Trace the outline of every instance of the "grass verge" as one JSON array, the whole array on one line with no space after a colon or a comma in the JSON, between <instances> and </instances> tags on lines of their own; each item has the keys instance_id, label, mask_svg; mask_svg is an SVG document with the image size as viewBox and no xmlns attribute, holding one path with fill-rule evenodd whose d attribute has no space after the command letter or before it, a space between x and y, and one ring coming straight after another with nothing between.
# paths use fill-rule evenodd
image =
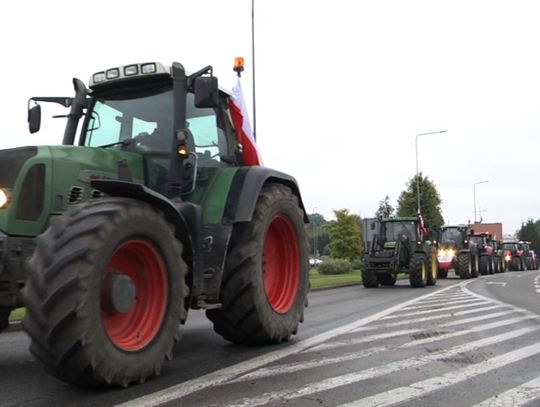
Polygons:
<instances>
[{"instance_id":1,"label":"grass verge","mask_svg":"<svg viewBox=\"0 0 540 407\"><path fill-rule=\"evenodd\" d=\"M360 270L354 270L348 273L343 274L331 275L322 275L315 268L310 270L309 276L311 284L312 289L320 288L324 288L344 285L357 284L361 284L361 275Z\"/></svg>"}]
</instances>

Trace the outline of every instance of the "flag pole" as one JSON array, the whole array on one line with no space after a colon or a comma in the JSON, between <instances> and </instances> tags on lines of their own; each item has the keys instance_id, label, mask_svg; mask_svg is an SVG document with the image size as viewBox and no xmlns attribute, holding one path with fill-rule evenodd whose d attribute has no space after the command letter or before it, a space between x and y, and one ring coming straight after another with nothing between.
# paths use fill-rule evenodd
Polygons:
<instances>
[{"instance_id":1,"label":"flag pole","mask_svg":"<svg viewBox=\"0 0 540 407\"><path fill-rule=\"evenodd\" d=\"M254 20L254 0L251 0L251 19L252 25L251 29L252 39L252 85L253 109L253 137L255 141L257 139L256 134L257 134L256 127L256 109L255 86L255 38L254 33L255 29Z\"/></svg>"}]
</instances>

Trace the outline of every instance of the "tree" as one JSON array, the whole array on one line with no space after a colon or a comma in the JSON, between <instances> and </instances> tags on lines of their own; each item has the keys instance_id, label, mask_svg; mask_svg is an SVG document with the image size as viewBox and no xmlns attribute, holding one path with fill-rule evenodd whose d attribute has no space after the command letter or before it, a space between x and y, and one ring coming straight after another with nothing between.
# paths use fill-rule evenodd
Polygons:
<instances>
[{"instance_id":1,"label":"tree","mask_svg":"<svg viewBox=\"0 0 540 407\"><path fill-rule=\"evenodd\" d=\"M308 232L308 236L310 248L310 252L312 255L319 254L327 254L326 247L330 241L330 237L327 231L324 226L327 222L323 215L318 213L308 214L309 221Z\"/></svg>"},{"instance_id":2,"label":"tree","mask_svg":"<svg viewBox=\"0 0 540 407\"><path fill-rule=\"evenodd\" d=\"M328 247L332 257L346 259L352 261L356 261L362 258L363 253L362 246L362 231L359 225L359 216L355 214L351 214L347 208L340 210L333 210L337 219L324 225L329 234L331 239Z\"/></svg>"},{"instance_id":3,"label":"tree","mask_svg":"<svg viewBox=\"0 0 540 407\"><path fill-rule=\"evenodd\" d=\"M436 236L441 227L445 223L441 211L441 205L442 201L435 185L428 177L423 177L420 172L418 179L420 186L420 211L430 231L432 237ZM397 216L417 216L417 178L416 174L413 178L408 180L406 184L406 188L400 195L398 199Z\"/></svg>"},{"instance_id":4,"label":"tree","mask_svg":"<svg viewBox=\"0 0 540 407\"><path fill-rule=\"evenodd\" d=\"M527 223L523 224L517 234L519 240L527 241L531 241L531 248L536 252L534 253L540 254L540 220L535 222L532 218L528 218Z\"/></svg>"},{"instance_id":5,"label":"tree","mask_svg":"<svg viewBox=\"0 0 540 407\"><path fill-rule=\"evenodd\" d=\"M378 218L384 217L383 218L389 217L393 215L395 211L394 207L389 202L390 198L387 194L384 199L380 201L379 206L379 207L375 213L375 217Z\"/></svg>"}]
</instances>

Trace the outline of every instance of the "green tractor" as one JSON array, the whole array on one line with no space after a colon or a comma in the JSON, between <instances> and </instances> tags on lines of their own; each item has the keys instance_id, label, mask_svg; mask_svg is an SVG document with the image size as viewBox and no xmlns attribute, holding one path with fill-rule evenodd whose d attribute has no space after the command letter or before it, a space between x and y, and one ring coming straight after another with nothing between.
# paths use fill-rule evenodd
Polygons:
<instances>
[{"instance_id":1,"label":"green tractor","mask_svg":"<svg viewBox=\"0 0 540 407\"><path fill-rule=\"evenodd\" d=\"M189 309L205 309L217 333L234 344L279 344L294 335L303 319L308 289L308 247L305 229L307 218L297 183L292 176L258 165L258 152L242 130L242 116L231 95L220 88L210 66L188 76L181 64L175 62L169 68L156 62L115 67L92 75L88 90L81 80L74 79L75 97L31 97L28 116L30 132L39 131L41 120L41 102L57 103L69 109L62 145L24 147L0 151L0 326L5 329L11 309L23 306L28 308L22 324L31 338L31 351L53 375L65 381L84 386L126 386L159 375L165 360L172 357L174 343L180 339L180 325L185 323Z\"/></svg>"},{"instance_id":2,"label":"green tractor","mask_svg":"<svg viewBox=\"0 0 540 407\"><path fill-rule=\"evenodd\" d=\"M438 267L437 260L434 247L430 241L426 239L427 234L421 219L413 217L396 217L377 220L370 220L369 233L372 237L366 252L362 274L363 285L367 288L375 288L380 285L391 286L395 284L398 274L408 274L411 287L423 287L436 284Z\"/></svg>"}]
</instances>

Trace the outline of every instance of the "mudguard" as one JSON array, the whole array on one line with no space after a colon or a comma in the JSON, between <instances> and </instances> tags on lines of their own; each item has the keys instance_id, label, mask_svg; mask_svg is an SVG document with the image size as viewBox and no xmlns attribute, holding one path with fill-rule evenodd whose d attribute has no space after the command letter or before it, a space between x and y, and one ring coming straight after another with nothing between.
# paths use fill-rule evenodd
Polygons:
<instances>
[{"instance_id":1,"label":"mudguard","mask_svg":"<svg viewBox=\"0 0 540 407\"><path fill-rule=\"evenodd\" d=\"M297 182L293 176L268 168L259 166L252 166L250 167L244 167L237 171L229 192L224 214L224 220L234 223L237 222L247 222L251 220L259 194L264 185L268 183L278 183L289 187L292 191L299 199L299 203L304 214L304 222L308 224L308 218L301 196Z\"/></svg>"}]
</instances>

